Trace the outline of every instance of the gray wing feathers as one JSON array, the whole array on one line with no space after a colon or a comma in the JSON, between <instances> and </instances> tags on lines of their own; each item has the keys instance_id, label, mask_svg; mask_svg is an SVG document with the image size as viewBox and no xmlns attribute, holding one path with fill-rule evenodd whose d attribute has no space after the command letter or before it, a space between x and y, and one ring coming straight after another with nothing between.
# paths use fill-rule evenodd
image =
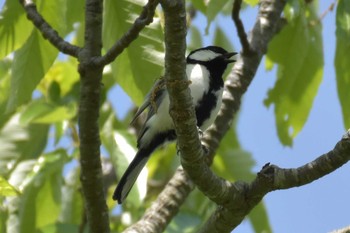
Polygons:
<instances>
[{"instance_id":1,"label":"gray wing feathers","mask_svg":"<svg viewBox=\"0 0 350 233\"><path fill-rule=\"evenodd\" d=\"M160 98L162 95L165 89L165 79L163 78L159 78L153 86L149 93L146 95L145 100L141 106L139 108L132 120L130 124L133 124L135 121L139 116L146 108L150 107L150 110L147 117L147 121L151 116L153 116L156 111L157 110L153 108L155 107L159 107L162 98Z\"/></svg>"}]
</instances>

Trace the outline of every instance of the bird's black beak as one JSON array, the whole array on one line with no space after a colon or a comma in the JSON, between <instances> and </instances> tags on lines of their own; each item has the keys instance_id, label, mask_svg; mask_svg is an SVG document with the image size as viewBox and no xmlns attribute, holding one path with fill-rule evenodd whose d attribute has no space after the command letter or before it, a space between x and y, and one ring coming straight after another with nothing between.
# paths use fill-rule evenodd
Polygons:
<instances>
[{"instance_id":1,"label":"bird's black beak","mask_svg":"<svg viewBox=\"0 0 350 233\"><path fill-rule=\"evenodd\" d=\"M237 61L233 59L229 59L235 55L239 54L235 52L230 52L232 53L227 53L223 55L222 55L225 61L225 62L229 64L230 63L236 62Z\"/></svg>"}]
</instances>

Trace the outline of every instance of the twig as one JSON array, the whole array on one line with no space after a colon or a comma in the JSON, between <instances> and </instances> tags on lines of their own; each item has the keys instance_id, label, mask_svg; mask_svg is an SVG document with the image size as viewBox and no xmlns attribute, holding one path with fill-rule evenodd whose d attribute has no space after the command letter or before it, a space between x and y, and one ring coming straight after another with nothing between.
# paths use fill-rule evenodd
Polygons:
<instances>
[{"instance_id":1,"label":"twig","mask_svg":"<svg viewBox=\"0 0 350 233\"><path fill-rule=\"evenodd\" d=\"M121 54L125 48L127 48L130 44L132 42L137 38L139 34L142 29L153 21L153 17L157 6L160 0L149 0L147 4L143 8L143 10L140 15L135 21L131 28L110 48L104 56L100 57L96 57L93 62L97 66L107 65L108 64L115 60L117 56Z\"/></svg>"},{"instance_id":2,"label":"twig","mask_svg":"<svg viewBox=\"0 0 350 233\"><path fill-rule=\"evenodd\" d=\"M232 13L231 15L234 22L236 26L237 32L238 35L242 46L242 53L247 54L247 55L251 53L251 49L250 45L248 41L247 35L245 31L244 26L239 16L240 11L242 2L242 0L235 0L233 3Z\"/></svg>"},{"instance_id":3,"label":"twig","mask_svg":"<svg viewBox=\"0 0 350 233\"><path fill-rule=\"evenodd\" d=\"M333 11L334 8L337 3L338 0L334 0L329 6L318 18L319 19L312 20L310 23L311 26L315 26L317 24L321 23L321 22L329 12Z\"/></svg>"},{"instance_id":4,"label":"twig","mask_svg":"<svg viewBox=\"0 0 350 233\"><path fill-rule=\"evenodd\" d=\"M20 0L20 2L24 8L27 14L28 19L31 20L38 30L42 33L43 37L49 41L53 45L61 52L72 56L77 58L80 50L81 50L81 48L77 46L71 44L67 42L61 37L59 35L51 26L49 23L47 23L40 13L37 10L35 3L32 2L34 1L28 0Z\"/></svg>"}]
</instances>

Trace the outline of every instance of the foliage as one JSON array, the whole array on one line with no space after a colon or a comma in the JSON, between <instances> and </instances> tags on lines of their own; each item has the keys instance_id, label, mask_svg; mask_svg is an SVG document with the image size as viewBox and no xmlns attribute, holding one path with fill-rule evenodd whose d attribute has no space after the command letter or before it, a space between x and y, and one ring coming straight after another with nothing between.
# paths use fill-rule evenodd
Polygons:
<instances>
[{"instance_id":1,"label":"foliage","mask_svg":"<svg viewBox=\"0 0 350 233\"><path fill-rule=\"evenodd\" d=\"M7 0L1 11L0 20L0 109L0 167L0 232L78 232L81 226L84 212L79 179L77 123L77 110L79 94L79 80L77 70L77 61L61 54L45 40L27 19L19 1ZM277 82L267 95L265 102L267 106L274 105L279 138L283 144L290 145L305 124L322 79L323 65L321 22L318 22L316 4L293 0L284 11L288 23L270 45L267 56L267 69L277 65ZM119 178L136 150L135 136L139 123L134 126L128 126L134 109L117 118L115 112L123 112L128 106L122 105L122 109L113 109L112 104L120 102L113 92L115 85L119 85L135 105L139 105L154 82L163 73L163 30L161 11L158 11L153 23L143 31L137 40L126 49L104 72L103 82L104 96L101 102L101 117L100 121L103 155L107 163L112 163ZM119 232L128 225L127 216L132 216L132 221L136 220L169 180L179 163L174 146L168 146L157 151L148 164L148 178L137 182L122 210L110 198L114 185L108 189L108 202L112 221L111 225L113 232ZM37 0L38 9L59 34L75 44L82 46L84 21L84 0L67 0L51 1ZM349 60L349 32L350 6L348 1L340 0L337 9L337 48L335 60L339 98L342 105L344 124L350 128L349 91L350 87ZM242 179L249 180L253 178L254 158L241 147L233 128L223 140L212 168L220 175L232 181ZM125 0L119 1L105 0L103 38L103 51L107 50L128 29L140 12L145 1L141 0L135 1ZM184 205L183 210L169 226L166 232L191 232L211 214L215 206L196 190ZM229 15L233 0L215 1L192 0L190 5L207 17L207 30L212 23L215 28L214 43L229 49L233 48L232 42L225 34L215 19L219 15ZM271 232L265 207L261 203L248 217L256 232ZM203 34L189 20L189 48L201 47ZM246 0L247 7L256 7L257 0Z\"/></svg>"}]
</instances>

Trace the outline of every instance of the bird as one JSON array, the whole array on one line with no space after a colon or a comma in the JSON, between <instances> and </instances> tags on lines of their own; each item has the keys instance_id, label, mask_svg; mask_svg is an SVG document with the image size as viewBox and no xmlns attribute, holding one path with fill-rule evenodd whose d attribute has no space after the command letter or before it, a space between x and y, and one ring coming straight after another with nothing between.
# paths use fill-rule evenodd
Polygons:
<instances>
[{"instance_id":1,"label":"bird","mask_svg":"<svg viewBox=\"0 0 350 233\"><path fill-rule=\"evenodd\" d=\"M175 127L169 113L169 95L166 88L164 78L160 78L154 85L145 98L144 102L139 108L131 122L132 124L136 119L144 110L148 108L148 112L147 117L138 135L137 144L138 151L130 164L121 178L112 196L113 200L117 200L118 204L122 204L126 198L134 184L141 171L146 164L152 153L156 149L167 142L176 141ZM212 45L194 50L189 53L186 59L186 74L190 82L189 86L197 120L197 126L201 132L204 132L215 120L221 106L224 82L223 77L224 72L229 64L236 61L231 58L238 53L232 52L228 52L224 49L220 47Z\"/></svg>"}]
</instances>

